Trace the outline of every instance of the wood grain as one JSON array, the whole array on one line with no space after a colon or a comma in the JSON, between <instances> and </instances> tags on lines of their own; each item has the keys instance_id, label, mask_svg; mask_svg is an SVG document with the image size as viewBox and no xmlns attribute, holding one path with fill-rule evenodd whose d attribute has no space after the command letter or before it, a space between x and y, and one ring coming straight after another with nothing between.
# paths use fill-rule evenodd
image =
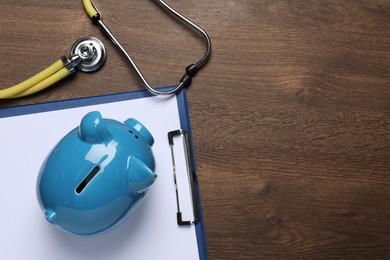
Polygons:
<instances>
[{"instance_id":1,"label":"wood grain","mask_svg":"<svg viewBox=\"0 0 390 260\"><path fill-rule=\"evenodd\" d=\"M188 92L188 98L199 176L208 251L210 259L311 259L315 258L390 259L390 1L380 0L338 1L237 0L193 1L168 1L208 31L213 41L213 56L209 63L194 80ZM25 99L1 101L0 106L18 105L142 89L139 80L112 46L90 22L84 13L80 1L3 0L0 4L0 58L2 88L15 84L40 70L68 51L78 37L89 35L99 36L106 45L109 54L106 66L97 73L87 75L80 73L41 93ZM202 55L204 47L200 38L165 14L151 1L96 1L107 23L133 56L153 85L174 85L184 72L184 67Z\"/></svg>"}]
</instances>

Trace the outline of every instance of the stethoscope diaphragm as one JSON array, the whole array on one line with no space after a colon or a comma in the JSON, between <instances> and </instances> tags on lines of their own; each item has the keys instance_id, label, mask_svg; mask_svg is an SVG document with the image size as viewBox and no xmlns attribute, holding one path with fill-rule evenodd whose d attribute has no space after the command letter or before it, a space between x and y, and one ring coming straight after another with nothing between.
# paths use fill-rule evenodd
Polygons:
<instances>
[{"instance_id":1,"label":"stethoscope diaphragm","mask_svg":"<svg viewBox=\"0 0 390 260\"><path fill-rule=\"evenodd\" d=\"M93 72L99 70L103 65L106 59L106 51L104 46L102 42L98 39L94 37L84 37L77 40L73 45L71 49L71 56L78 55L80 58L80 63L78 66L78 70L85 72Z\"/></svg>"}]
</instances>

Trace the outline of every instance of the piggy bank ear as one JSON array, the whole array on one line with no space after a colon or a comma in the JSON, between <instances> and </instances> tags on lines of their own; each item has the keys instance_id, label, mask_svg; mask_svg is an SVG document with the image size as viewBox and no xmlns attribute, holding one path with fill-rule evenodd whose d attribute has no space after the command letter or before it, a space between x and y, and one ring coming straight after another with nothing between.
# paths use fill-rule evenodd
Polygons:
<instances>
[{"instance_id":1,"label":"piggy bank ear","mask_svg":"<svg viewBox=\"0 0 390 260\"><path fill-rule=\"evenodd\" d=\"M131 156L127 172L128 186L129 190L130 190L136 193L140 193L144 191L151 185L152 185L155 180L157 176L156 174L141 161L134 156Z\"/></svg>"},{"instance_id":2,"label":"piggy bank ear","mask_svg":"<svg viewBox=\"0 0 390 260\"><path fill-rule=\"evenodd\" d=\"M102 142L110 136L110 133L106 127L104 122L99 111L94 111L90 112L84 116L80 124L79 129L79 134L81 139L87 142L93 143L97 143Z\"/></svg>"},{"instance_id":3,"label":"piggy bank ear","mask_svg":"<svg viewBox=\"0 0 390 260\"><path fill-rule=\"evenodd\" d=\"M153 137L147 128L140 123L140 122L133 118L129 118L131 119L128 119L124 122L126 126L138 136L146 143L150 146L152 146L154 142L154 138Z\"/></svg>"}]
</instances>

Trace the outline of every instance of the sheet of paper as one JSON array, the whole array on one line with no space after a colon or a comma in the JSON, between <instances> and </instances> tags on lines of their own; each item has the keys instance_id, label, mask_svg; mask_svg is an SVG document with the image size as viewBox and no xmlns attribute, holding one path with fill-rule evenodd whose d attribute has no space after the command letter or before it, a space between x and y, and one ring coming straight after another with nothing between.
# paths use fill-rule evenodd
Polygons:
<instances>
[{"instance_id":1,"label":"sheet of paper","mask_svg":"<svg viewBox=\"0 0 390 260\"><path fill-rule=\"evenodd\" d=\"M138 99L26 115L0 118L1 170L0 195L0 259L36 259L77 260L92 259L96 260L153 259L199 259L195 227L178 227L176 220L176 201L172 170L172 162L170 148L167 139L167 132L181 128L180 124L176 97L168 98L148 97ZM36 190L37 176L42 163L50 151L61 138L80 123L81 118L87 113L94 110L101 111L103 118L115 119L122 122L131 117L136 118L150 130L155 140L153 150L156 162L156 173L158 177L140 207L132 214L128 220L114 230L96 237L79 237L66 233L47 222L37 201ZM184 161L184 155L177 154L176 160ZM187 193L188 197L180 198L184 201L190 201L191 194Z\"/></svg>"}]
</instances>

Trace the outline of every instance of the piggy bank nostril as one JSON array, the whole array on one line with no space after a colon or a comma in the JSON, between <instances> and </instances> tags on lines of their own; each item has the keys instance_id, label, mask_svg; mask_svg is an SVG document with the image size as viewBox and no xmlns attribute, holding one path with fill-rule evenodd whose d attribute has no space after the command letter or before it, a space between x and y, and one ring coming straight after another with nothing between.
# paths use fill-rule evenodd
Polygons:
<instances>
[{"instance_id":1,"label":"piggy bank nostril","mask_svg":"<svg viewBox=\"0 0 390 260\"><path fill-rule=\"evenodd\" d=\"M131 134L133 134L135 133L131 130L129 130L130 135ZM139 139L139 136L138 135L134 135L135 138L138 139Z\"/></svg>"}]
</instances>

